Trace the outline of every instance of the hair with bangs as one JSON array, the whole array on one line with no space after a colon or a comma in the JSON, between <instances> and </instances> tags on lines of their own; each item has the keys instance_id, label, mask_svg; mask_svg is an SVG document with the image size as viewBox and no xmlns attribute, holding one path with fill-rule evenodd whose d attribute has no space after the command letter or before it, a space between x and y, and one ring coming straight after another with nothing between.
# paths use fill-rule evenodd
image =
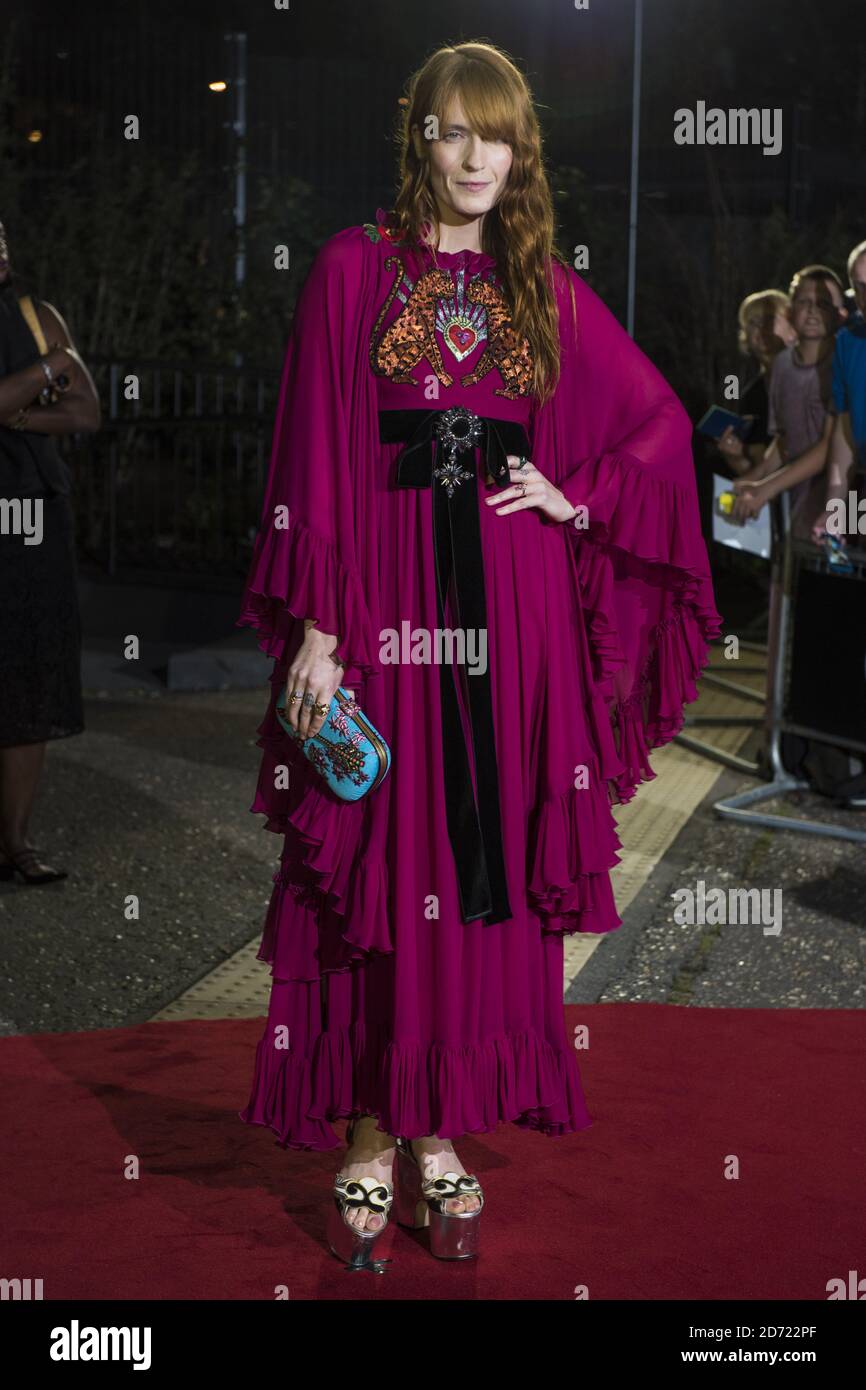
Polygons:
<instances>
[{"instance_id":1,"label":"hair with bangs","mask_svg":"<svg viewBox=\"0 0 866 1390\"><path fill-rule=\"evenodd\" d=\"M844 298L844 285L836 272L823 264L810 264L797 271L792 278L789 288L789 294L792 300L801 284L810 281L814 283L833 282L840 291L840 295Z\"/></svg>"},{"instance_id":2,"label":"hair with bangs","mask_svg":"<svg viewBox=\"0 0 866 1390\"><path fill-rule=\"evenodd\" d=\"M395 225L409 242L436 245L438 214L426 151L419 159L412 135L415 126L426 141L429 116L436 116L440 130L444 127L452 100L459 99L469 126L484 140L503 139L512 147L513 161L499 200L483 218L483 250L496 259L510 305L513 329L528 339L534 362L533 392L541 402L552 395L559 377L560 329L550 261L569 264L554 245L553 201L543 163L541 134L528 83L509 58L498 48L480 41L439 48L410 79L397 135L400 151L400 183L394 206ZM574 289L568 276L573 316L575 312Z\"/></svg>"},{"instance_id":3,"label":"hair with bangs","mask_svg":"<svg viewBox=\"0 0 866 1390\"><path fill-rule=\"evenodd\" d=\"M773 331L776 314L781 313L790 320L791 301L788 294L774 289L768 289L750 294L743 299L738 310L738 341L741 352L747 356L750 351L747 334L748 322L756 322L759 326L767 357L774 358L784 349L785 343Z\"/></svg>"}]
</instances>

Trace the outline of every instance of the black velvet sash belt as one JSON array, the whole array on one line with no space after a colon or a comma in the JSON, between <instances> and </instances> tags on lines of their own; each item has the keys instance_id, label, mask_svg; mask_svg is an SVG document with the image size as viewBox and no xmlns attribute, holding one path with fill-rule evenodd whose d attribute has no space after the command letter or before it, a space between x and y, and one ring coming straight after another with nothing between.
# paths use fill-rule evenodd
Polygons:
<instances>
[{"instance_id":1,"label":"black velvet sash belt","mask_svg":"<svg viewBox=\"0 0 866 1390\"><path fill-rule=\"evenodd\" d=\"M397 460L397 487L433 487L433 530L436 567L438 624L444 628L446 594L453 575L457 623L462 630L488 630L475 466L475 447L482 450L488 474L499 489L510 485L507 454L528 455L529 445L523 426L513 422L481 417L462 406L447 410L387 410L378 412L381 442L406 442ZM476 805L456 690L457 673L450 675L444 662L440 664L440 692L447 823L457 874L463 922L485 917L491 924L510 918L501 835L501 821L489 665L483 674L466 675L478 798Z\"/></svg>"}]
</instances>

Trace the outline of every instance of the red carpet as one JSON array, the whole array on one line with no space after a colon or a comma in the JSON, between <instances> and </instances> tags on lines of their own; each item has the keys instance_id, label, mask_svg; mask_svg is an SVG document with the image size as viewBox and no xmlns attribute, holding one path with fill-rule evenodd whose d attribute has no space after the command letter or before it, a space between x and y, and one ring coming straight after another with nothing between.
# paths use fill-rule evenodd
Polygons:
<instances>
[{"instance_id":1,"label":"red carpet","mask_svg":"<svg viewBox=\"0 0 866 1390\"><path fill-rule=\"evenodd\" d=\"M384 1276L345 1273L322 1242L325 1205L340 1155L283 1151L268 1130L244 1126L235 1115L245 1101L260 1021L149 1024L130 1029L8 1038L1 1041L3 1175L0 1185L1 1277L43 1277L45 1299L273 1299L276 1285L287 1285L292 1299L379 1298L573 1299L576 1285L587 1285L591 1299L825 1299L828 1279L846 1276L862 1255L864 1161L866 1157L866 1019L861 1011L716 1010L652 1005L600 1005L567 1009L569 1028L588 1023L591 1046L579 1059L594 1127L582 1133L555 1140L502 1125L495 1134L466 1137L459 1149L465 1165L482 1180L487 1201L479 1262L437 1263L407 1232L395 1231L391 1266ZM141 1160L138 1180L123 1178L130 1154ZM739 1159L739 1179L724 1177L729 1154Z\"/></svg>"}]
</instances>

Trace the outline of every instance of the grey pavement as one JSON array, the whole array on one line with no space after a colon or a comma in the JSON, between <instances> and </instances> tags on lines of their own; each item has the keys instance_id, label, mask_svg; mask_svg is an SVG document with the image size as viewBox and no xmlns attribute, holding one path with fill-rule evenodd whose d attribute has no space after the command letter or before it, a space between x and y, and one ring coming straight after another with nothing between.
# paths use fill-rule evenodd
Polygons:
<instances>
[{"instance_id":1,"label":"grey pavement","mask_svg":"<svg viewBox=\"0 0 866 1390\"><path fill-rule=\"evenodd\" d=\"M249 814L259 765L256 731L266 708L267 691L191 695L152 691L86 700L84 734L49 744L47 770L32 832L33 841L71 874L65 882L40 888L0 884L0 935L3 963L0 973L0 1032L76 1030L130 1024L146 1020L196 980L259 933L281 845L280 837L263 830L263 818ZM125 897L133 893L140 898L140 919L125 918Z\"/></svg>"},{"instance_id":2,"label":"grey pavement","mask_svg":"<svg viewBox=\"0 0 866 1390\"><path fill-rule=\"evenodd\" d=\"M249 630L240 629L236 632L202 646L174 643L144 642L139 660L127 660L116 640L90 637L82 653L82 682L84 690L97 695L143 691L205 691L262 689L273 664L258 648Z\"/></svg>"},{"instance_id":3,"label":"grey pavement","mask_svg":"<svg viewBox=\"0 0 866 1390\"><path fill-rule=\"evenodd\" d=\"M84 689L97 695L140 691L261 689L270 672L271 662L260 652L251 629L234 626L240 604L240 586L207 590L118 582L79 577L79 596L83 627L82 680ZM124 643L128 633L138 636L139 652L137 659L126 659Z\"/></svg>"},{"instance_id":4,"label":"grey pavement","mask_svg":"<svg viewBox=\"0 0 866 1390\"><path fill-rule=\"evenodd\" d=\"M603 940L566 995L569 1002L653 1002L716 1007L866 1008L866 845L765 827L746 827L713 813L712 803L758 784L752 779L726 769L711 793L698 808L623 915L623 927ZM761 925L733 923L677 925L673 892L687 887L696 892L699 879L709 887L781 890L781 930L777 936L763 933ZM762 805L764 811L866 831L866 812L837 809L817 794L800 792Z\"/></svg>"},{"instance_id":5,"label":"grey pavement","mask_svg":"<svg viewBox=\"0 0 866 1390\"><path fill-rule=\"evenodd\" d=\"M162 690L121 691L87 699L85 734L51 744L45 783L34 826L34 841L71 872L68 881L45 888L0 885L0 1032L60 1031L126 1025L146 1020L239 948L259 936L282 841L249 812L259 765L256 731L266 708L266 689L190 694ZM696 1006L857 1007L866 1005L866 853L861 845L782 832L748 830L713 815L711 801L752 782L726 771L711 797L697 810L626 912L622 928L603 940L568 992L569 1001L660 1001ZM670 892L702 880L709 884L783 889L783 932L772 938L753 926L676 926ZM832 811L817 797L806 797L805 810L858 826L866 824L862 813ZM140 918L128 921L123 908L127 894L139 895Z\"/></svg>"}]
</instances>

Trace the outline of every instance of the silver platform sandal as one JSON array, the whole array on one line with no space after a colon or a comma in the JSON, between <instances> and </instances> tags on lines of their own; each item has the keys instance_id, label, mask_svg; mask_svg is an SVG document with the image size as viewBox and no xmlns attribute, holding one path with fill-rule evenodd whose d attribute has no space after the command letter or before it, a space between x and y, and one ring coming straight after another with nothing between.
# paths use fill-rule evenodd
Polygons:
<instances>
[{"instance_id":1,"label":"silver platform sandal","mask_svg":"<svg viewBox=\"0 0 866 1390\"><path fill-rule=\"evenodd\" d=\"M479 1253L480 1220L484 1199L480 1183L474 1175L449 1172L426 1182L422 1180L420 1167L408 1141L398 1137L396 1141L397 1184L395 1214L399 1225L415 1229L429 1225L431 1254L440 1259L453 1260L475 1258ZM474 1211L460 1213L450 1212L445 1209L448 1200L472 1195L479 1199L479 1206Z\"/></svg>"},{"instance_id":2,"label":"silver platform sandal","mask_svg":"<svg viewBox=\"0 0 866 1390\"><path fill-rule=\"evenodd\" d=\"M390 1258L374 1258L374 1250L386 1230L394 1195L393 1184L373 1177L350 1178L338 1172L333 1185L333 1200L328 1211L327 1238L331 1252L344 1263L345 1269L352 1271L365 1270L376 1273L384 1273ZM346 1223L345 1213L363 1206L383 1217L382 1225L375 1231L359 1230ZM346 1140L348 1147L352 1145L355 1122L353 1118L347 1128Z\"/></svg>"}]
</instances>

